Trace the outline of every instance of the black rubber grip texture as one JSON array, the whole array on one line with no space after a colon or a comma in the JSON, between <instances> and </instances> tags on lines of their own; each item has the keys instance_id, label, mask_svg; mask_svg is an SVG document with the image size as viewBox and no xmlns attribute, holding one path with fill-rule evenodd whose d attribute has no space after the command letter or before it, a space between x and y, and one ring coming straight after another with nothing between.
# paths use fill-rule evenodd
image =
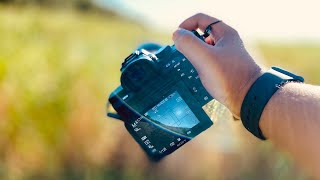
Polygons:
<instances>
[{"instance_id":1,"label":"black rubber grip texture","mask_svg":"<svg viewBox=\"0 0 320 180\"><path fill-rule=\"evenodd\" d=\"M275 92L279 89L286 83L291 81L295 81L304 82L303 78L299 76L295 76L295 75L279 68L273 67L271 70L265 73L255 81L255 82L251 87L245 97L242 104L241 111L241 119L244 126L247 130L257 137L262 140L266 140L266 138L261 131L259 124L261 116L265 107Z\"/></svg>"}]
</instances>

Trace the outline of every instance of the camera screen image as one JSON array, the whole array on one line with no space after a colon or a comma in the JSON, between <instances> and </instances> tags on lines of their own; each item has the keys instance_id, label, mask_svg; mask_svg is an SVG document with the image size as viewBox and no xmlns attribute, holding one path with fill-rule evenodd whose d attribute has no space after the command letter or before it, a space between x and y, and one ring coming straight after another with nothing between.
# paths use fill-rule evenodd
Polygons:
<instances>
[{"instance_id":1,"label":"camera screen image","mask_svg":"<svg viewBox=\"0 0 320 180\"><path fill-rule=\"evenodd\" d=\"M175 132L187 135L190 133L190 129L195 126L200 122L183 99L182 98L177 91L175 91L152 108L145 113L144 115L157 124L165 128L175 131Z\"/></svg>"}]
</instances>

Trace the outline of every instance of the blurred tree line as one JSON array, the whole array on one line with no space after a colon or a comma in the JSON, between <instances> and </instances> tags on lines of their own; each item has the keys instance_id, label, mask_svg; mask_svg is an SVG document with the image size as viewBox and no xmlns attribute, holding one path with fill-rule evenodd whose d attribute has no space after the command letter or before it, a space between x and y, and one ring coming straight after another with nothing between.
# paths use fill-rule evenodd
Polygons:
<instances>
[{"instance_id":1,"label":"blurred tree line","mask_svg":"<svg viewBox=\"0 0 320 180\"><path fill-rule=\"evenodd\" d=\"M59 8L68 8L75 9L81 11L94 11L104 13L110 15L114 15L116 14L111 11L106 9L99 6L92 0L0 0L0 4L14 5L23 6L38 6L42 7Z\"/></svg>"}]
</instances>

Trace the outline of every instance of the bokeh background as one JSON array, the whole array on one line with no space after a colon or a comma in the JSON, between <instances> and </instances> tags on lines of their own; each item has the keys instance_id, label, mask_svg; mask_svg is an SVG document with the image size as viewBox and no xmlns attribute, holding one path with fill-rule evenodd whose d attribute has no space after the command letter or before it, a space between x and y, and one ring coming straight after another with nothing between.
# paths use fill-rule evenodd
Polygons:
<instances>
[{"instance_id":1,"label":"bokeh background","mask_svg":"<svg viewBox=\"0 0 320 180\"><path fill-rule=\"evenodd\" d=\"M181 21L197 12L204 12L222 19L238 29L252 55L264 66L277 65L302 75L308 83L320 84L320 40L320 25L317 19L320 15L318 1L306 0L302 2L285 0L281 1L272 0L264 2L251 0L235 1L227 0L223 1L209 0L198 1L182 0L171 1L167 0L160 1L102 0L0 0L0 179L118 179L311 179L307 172L294 162L286 152L280 151L267 142L261 142L245 131L239 121L233 121L229 112L225 109L213 110L215 125L159 163L150 162L139 147L126 131L122 123L106 117L105 104L111 91L119 85L120 66L124 58L142 42L157 42L163 44L172 44L171 35Z\"/></svg>"}]
</instances>

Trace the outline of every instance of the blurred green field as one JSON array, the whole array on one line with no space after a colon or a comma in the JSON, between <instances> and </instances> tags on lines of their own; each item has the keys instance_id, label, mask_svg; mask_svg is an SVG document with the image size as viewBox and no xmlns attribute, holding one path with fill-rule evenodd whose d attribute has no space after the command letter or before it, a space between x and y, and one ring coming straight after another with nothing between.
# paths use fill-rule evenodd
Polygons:
<instances>
[{"instance_id":1,"label":"blurred green field","mask_svg":"<svg viewBox=\"0 0 320 180\"><path fill-rule=\"evenodd\" d=\"M274 65L277 66L282 67L303 76L306 82L311 84L320 85L320 66L319 62L320 56L320 43L314 43L316 42L309 43L305 42L297 43L298 42L292 43L280 43L276 44L271 42L267 43L260 43L258 47L261 53L266 61L266 65L270 66Z\"/></svg>"},{"instance_id":2,"label":"blurred green field","mask_svg":"<svg viewBox=\"0 0 320 180\"><path fill-rule=\"evenodd\" d=\"M44 10L34 7L24 8L0 7L0 111L1 115L0 128L0 177L8 177L15 176L20 177L31 175L43 166L46 174L51 171L56 173L61 171L66 162L82 165L78 160L88 163L92 162L97 164L105 162L104 156L108 151L103 152L109 145L107 136L115 136L114 132L103 132L106 126L113 126L106 122L105 113L105 104L109 92L119 85L120 65L124 58L138 45L142 42L151 39L160 40L165 38L147 31L141 26L116 17L106 17L99 15L75 12L68 10ZM105 139L101 144L92 145L97 137ZM75 158L69 162L68 158ZM101 151L100 154L94 151Z\"/></svg>"},{"instance_id":3,"label":"blurred green field","mask_svg":"<svg viewBox=\"0 0 320 180\"><path fill-rule=\"evenodd\" d=\"M144 160L131 158L130 166L125 170L121 169L123 165L117 161L123 157L114 156L118 144L117 137L122 136L123 126L105 117L105 104L108 95L115 87L119 85L120 67L122 60L140 43L152 40L164 44L171 44L171 35L164 35L152 32L142 26L119 17L107 17L92 13L83 13L67 10L42 9L33 7L23 8L0 6L0 155L0 179L132 179L153 178L134 168L140 163L145 168L148 164ZM320 68L317 62L320 57L320 45L299 44L295 45L273 45L266 43L261 43L259 47L268 64L278 65L298 72L306 78L308 82L320 84ZM305 177L295 167L286 161L280 161L285 172L280 177L288 179L293 176L300 179ZM243 177L256 177L252 171Z\"/></svg>"}]
</instances>

